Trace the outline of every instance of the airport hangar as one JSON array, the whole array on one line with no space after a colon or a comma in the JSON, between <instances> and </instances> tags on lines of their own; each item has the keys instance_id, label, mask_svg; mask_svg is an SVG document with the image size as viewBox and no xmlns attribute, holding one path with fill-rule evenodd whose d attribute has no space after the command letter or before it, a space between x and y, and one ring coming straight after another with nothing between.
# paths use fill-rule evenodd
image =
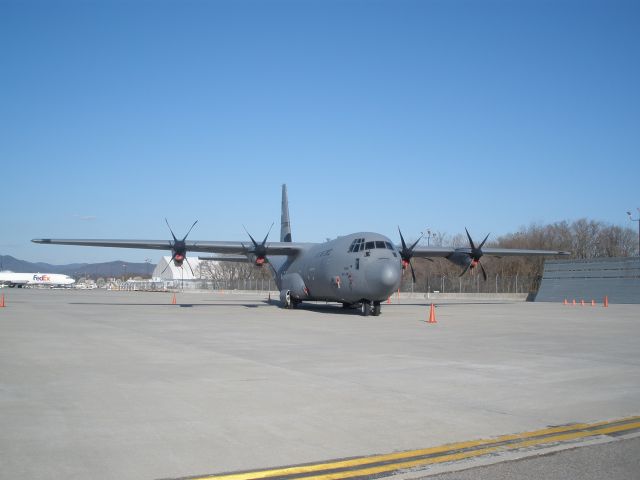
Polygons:
<instances>
[{"instance_id":1,"label":"airport hangar","mask_svg":"<svg viewBox=\"0 0 640 480\"><path fill-rule=\"evenodd\" d=\"M640 257L625 257L621 258L603 258L579 260L545 260L542 282L536 296L536 301L555 302L582 300L589 302L594 298L600 304L606 295L609 302L616 303L636 304L640 303Z\"/></svg>"}]
</instances>

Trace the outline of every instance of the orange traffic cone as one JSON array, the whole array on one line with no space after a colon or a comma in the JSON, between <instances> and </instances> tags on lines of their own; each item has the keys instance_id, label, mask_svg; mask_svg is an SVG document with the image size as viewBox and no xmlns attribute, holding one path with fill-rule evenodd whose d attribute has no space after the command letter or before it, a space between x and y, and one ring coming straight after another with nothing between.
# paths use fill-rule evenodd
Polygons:
<instances>
[{"instance_id":1,"label":"orange traffic cone","mask_svg":"<svg viewBox=\"0 0 640 480\"><path fill-rule=\"evenodd\" d=\"M391 298L389 295L387 302L387 304L391 304Z\"/></svg>"},{"instance_id":2,"label":"orange traffic cone","mask_svg":"<svg viewBox=\"0 0 640 480\"><path fill-rule=\"evenodd\" d=\"M596 306L596 303L594 299L592 299L591 302L591 306Z\"/></svg>"},{"instance_id":3,"label":"orange traffic cone","mask_svg":"<svg viewBox=\"0 0 640 480\"><path fill-rule=\"evenodd\" d=\"M604 307L608 307L609 306L608 297L609 296L605 296L604 299L604 303L603 305Z\"/></svg>"},{"instance_id":4,"label":"orange traffic cone","mask_svg":"<svg viewBox=\"0 0 640 480\"><path fill-rule=\"evenodd\" d=\"M0 308L2 308L6 306L5 303L5 297L3 293L0 299Z\"/></svg>"},{"instance_id":5,"label":"orange traffic cone","mask_svg":"<svg viewBox=\"0 0 640 480\"><path fill-rule=\"evenodd\" d=\"M174 292L173 297L171 303L172 305L176 305L177 303L176 299L176 295Z\"/></svg>"},{"instance_id":6,"label":"orange traffic cone","mask_svg":"<svg viewBox=\"0 0 640 480\"><path fill-rule=\"evenodd\" d=\"M576 301L574 298L572 301L572 305L575 306L576 305Z\"/></svg>"},{"instance_id":7,"label":"orange traffic cone","mask_svg":"<svg viewBox=\"0 0 640 480\"><path fill-rule=\"evenodd\" d=\"M568 302L566 298L565 298L563 303L564 305L568 305Z\"/></svg>"},{"instance_id":8,"label":"orange traffic cone","mask_svg":"<svg viewBox=\"0 0 640 480\"><path fill-rule=\"evenodd\" d=\"M435 308L433 302L430 307L429 319L427 323L437 323L435 316Z\"/></svg>"},{"instance_id":9,"label":"orange traffic cone","mask_svg":"<svg viewBox=\"0 0 640 480\"><path fill-rule=\"evenodd\" d=\"M582 307L583 306L585 305L584 299L581 299L580 303Z\"/></svg>"}]
</instances>

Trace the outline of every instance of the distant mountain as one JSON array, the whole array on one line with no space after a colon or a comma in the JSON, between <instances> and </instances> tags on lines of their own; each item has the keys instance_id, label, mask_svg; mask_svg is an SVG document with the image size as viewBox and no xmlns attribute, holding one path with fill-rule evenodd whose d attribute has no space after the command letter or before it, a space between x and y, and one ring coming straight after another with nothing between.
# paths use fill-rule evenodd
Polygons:
<instances>
[{"instance_id":1,"label":"distant mountain","mask_svg":"<svg viewBox=\"0 0 640 480\"><path fill-rule=\"evenodd\" d=\"M41 262L34 263L14 258L14 257L6 255L0 257L0 261L1 269L21 273L58 273L72 276L89 276L92 278L103 277L142 276L149 276L153 271L155 264L139 263L120 261L116 261L101 263L77 263L62 265L53 265Z\"/></svg>"}]
</instances>

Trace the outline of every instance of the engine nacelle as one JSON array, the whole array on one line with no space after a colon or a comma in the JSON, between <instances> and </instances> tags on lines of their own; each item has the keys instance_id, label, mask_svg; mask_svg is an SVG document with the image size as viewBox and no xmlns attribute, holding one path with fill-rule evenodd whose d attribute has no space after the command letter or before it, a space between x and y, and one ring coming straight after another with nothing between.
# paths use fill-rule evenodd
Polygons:
<instances>
[{"instance_id":1,"label":"engine nacelle","mask_svg":"<svg viewBox=\"0 0 640 480\"><path fill-rule=\"evenodd\" d=\"M457 251L452 254L446 257L448 260L457 265L464 268L471 264L472 259L467 252Z\"/></svg>"},{"instance_id":2,"label":"engine nacelle","mask_svg":"<svg viewBox=\"0 0 640 480\"><path fill-rule=\"evenodd\" d=\"M186 258L186 250L181 249L177 251L174 249L172 257L173 257L173 262L176 267L180 267L184 264L183 263Z\"/></svg>"}]
</instances>

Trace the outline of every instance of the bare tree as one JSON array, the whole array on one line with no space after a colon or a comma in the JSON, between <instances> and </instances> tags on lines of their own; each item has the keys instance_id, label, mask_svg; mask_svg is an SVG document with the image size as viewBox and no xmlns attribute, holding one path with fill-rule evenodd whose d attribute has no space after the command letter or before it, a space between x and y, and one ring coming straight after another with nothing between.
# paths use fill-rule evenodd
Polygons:
<instances>
[{"instance_id":1,"label":"bare tree","mask_svg":"<svg viewBox=\"0 0 640 480\"><path fill-rule=\"evenodd\" d=\"M637 252L636 235L632 229L621 227L583 218L572 222L563 221L545 225L534 223L526 227L521 227L517 232L505 235L487 243L487 247L556 250L571 252L571 258L583 259L609 257L630 256ZM481 260L488 272L492 272L499 277L527 277L535 280L541 278L545 257L509 257L499 258L485 257ZM416 272L417 283L428 282L435 277L455 278L461 272L458 267L443 259L435 259L431 262L416 260L414 264ZM438 237L448 240L442 243L457 247L468 247L467 234L461 233L452 235L442 232ZM402 288L406 288L406 278Z\"/></svg>"}]
</instances>

